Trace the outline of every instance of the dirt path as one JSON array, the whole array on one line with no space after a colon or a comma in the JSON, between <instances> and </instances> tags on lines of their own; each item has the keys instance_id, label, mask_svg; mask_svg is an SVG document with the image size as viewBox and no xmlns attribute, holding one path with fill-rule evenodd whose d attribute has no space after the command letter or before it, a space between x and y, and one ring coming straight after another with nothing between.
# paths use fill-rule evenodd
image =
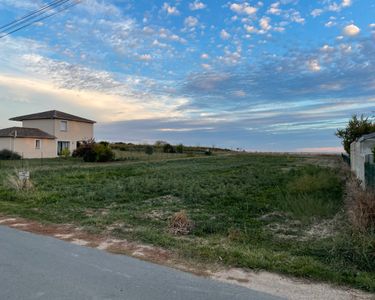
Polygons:
<instances>
[{"instance_id":1,"label":"dirt path","mask_svg":"<svg viewBox=\"0 0 375 300\"><path fill-rule=\"evenodd\" d=\"M254 272L241 269L224 269L221 267L217 267L213 270L208 270L206 266L196 266L180 259L177 255L170 251L161 248L128 241L115 239L109 236L89 234L81 229L69 224L65 225L46 225L33 221L26 220L21 218L13 218L0 216L0 225L8 226L14 228L24 231L50 236L76 244L99 249L114 253L129 255L141 259L168 266L217 280L243 286L258 291L294 300L315 299L333 300L339 299L346 300L353 299L375 299L375 295L363 292L358 290L340 287L335 287L328 284L309 282L305 280L293 278L267 272Z\"/></svg>"}]
</instances>

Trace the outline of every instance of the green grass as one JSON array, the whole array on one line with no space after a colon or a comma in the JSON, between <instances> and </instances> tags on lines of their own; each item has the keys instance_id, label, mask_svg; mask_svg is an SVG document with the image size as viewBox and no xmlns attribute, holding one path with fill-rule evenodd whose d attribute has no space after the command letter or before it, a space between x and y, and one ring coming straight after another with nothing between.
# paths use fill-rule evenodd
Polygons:
<instances>
[{"instance_id":1,"label":"green grass","mask_svg":"<svg viewBox=\"0 0 375 300\"><path fill-rule=\"evenodd\" d=\"M374 234L361 235L352 233L343 211L343 183L337 170L309 164L309 160L299 156L238 154L232 155L193 158L177 156L155 158L141 157L136 160L105 164L84 164L77 160L45 160L42 167L39 161L27 161L35 188L32 192L16 192L3 184L8 173L19 166L20 162L2 162L0 166L0 213L19 216L43 222L62 223L73 223L97 234L112 226L112 236L144 242L174 250L182 257L205 263L219 263L229 266L268 270L313 279L348 285L375 292ZM174 236L168 232L168 219L176 212L185 210L196 226L187 237ZM311 234L311 229L320 224L326 224L331 234L319 233Z\"/></svg>"}]
</instances>

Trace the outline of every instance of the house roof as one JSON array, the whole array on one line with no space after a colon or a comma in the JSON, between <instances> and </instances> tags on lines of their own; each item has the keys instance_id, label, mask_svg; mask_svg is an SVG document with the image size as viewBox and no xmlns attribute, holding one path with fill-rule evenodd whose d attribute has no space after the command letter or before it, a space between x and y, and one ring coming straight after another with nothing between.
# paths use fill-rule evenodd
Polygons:
<instances>
[{"instance_id":1,"label":"house roof","mask_svg":"<svg viewBox=\"0 0 375 300\"><path fill-rule=\"evenodd\" d=\"M87 123L91 123L92 124L97 122L91 120L80 117L66 113L60 111L54 110L50 110L52 111L46 111L44 112L27 115L16 117L11 118L10 120L15 121L33 120L50 119L54 119L67 120L81 122Z\"/></svg>"},{"instance_id":2,"label":"house roof","mask_svg":"<svg viewBox=\"0 0 375 300\"><path fill-rule=\"evenodd\" d=\"M360 142L371 139L375 139L375 132L373 133L372 133L364 135L358 139L358 142Z\"/></svg>"},{"instance_id":3,"label":"house roof","mask_svg":"<svg viewBox=\"0 0 375 300\"><path fill-rule=\"evenodd\" d=\"M12 128L1 129L0 132L0 138L6 137L27 138L48 139L56 139L56 137L39 129L35 128L15 127L10 127Z\"/></svg>"}]
</instances>

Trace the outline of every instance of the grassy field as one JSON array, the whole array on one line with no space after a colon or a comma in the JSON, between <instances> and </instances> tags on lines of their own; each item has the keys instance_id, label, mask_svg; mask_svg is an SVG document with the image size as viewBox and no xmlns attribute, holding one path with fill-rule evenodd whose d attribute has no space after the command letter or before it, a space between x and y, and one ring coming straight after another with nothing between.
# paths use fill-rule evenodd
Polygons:
<instances>
[{"instance_id":1,"label":"grassy field","mask_svg":"<svg viewBox=\"0 0 375 300\"><path fill-rule=\"evenodd\" d=\"M180 156L156 157L142 157L121 162L102 164L85 164L74 159L60 160L30 161L25 162L31 170L33 189L26 192L16 191L7 185L7 179L14 169L20 167L20 162L0 162L0 214L12 216L19 216L38 221L62 224L74 224L94 233L110 232L111 236L154 245L173 250L181 257L201 263L267 270L313 279L348 285L375 292L375 234L359 234L352 231L345 216L343 199L344 187L342 172L335 157L316 158L287 155L233 154L195 157ZM172 234L168 229L170 217L183 209L195 225L189 235L181 236Z\"/></svg>"}]
</instances>

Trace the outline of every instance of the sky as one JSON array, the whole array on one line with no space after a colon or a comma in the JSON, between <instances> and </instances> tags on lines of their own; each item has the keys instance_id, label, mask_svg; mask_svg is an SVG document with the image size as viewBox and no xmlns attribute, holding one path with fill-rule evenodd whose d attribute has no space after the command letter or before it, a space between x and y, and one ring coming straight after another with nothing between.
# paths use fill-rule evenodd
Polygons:
<instances>
[{"instance_id":1,"label":"sky","mask_svg":"<svg viewBox=\"0 0 375 300\"><path fill-rule=\"evenodd\" d=\"M353 113L371 116L375 109L375 0L292 0L266 1L177 0L165 1L127 0L83 0L79 5L0 40L0 128L19 125L7 119L19 115L55 109L96 120L95 136L99 140L151 143L157 140L203 146L215 146L253 151L283 151L342 152L340 141L334 135L336 128L343 128ZM47 1L33 0L0 0L0 27L42 6Z\"/></svg>"}]
</instances>

